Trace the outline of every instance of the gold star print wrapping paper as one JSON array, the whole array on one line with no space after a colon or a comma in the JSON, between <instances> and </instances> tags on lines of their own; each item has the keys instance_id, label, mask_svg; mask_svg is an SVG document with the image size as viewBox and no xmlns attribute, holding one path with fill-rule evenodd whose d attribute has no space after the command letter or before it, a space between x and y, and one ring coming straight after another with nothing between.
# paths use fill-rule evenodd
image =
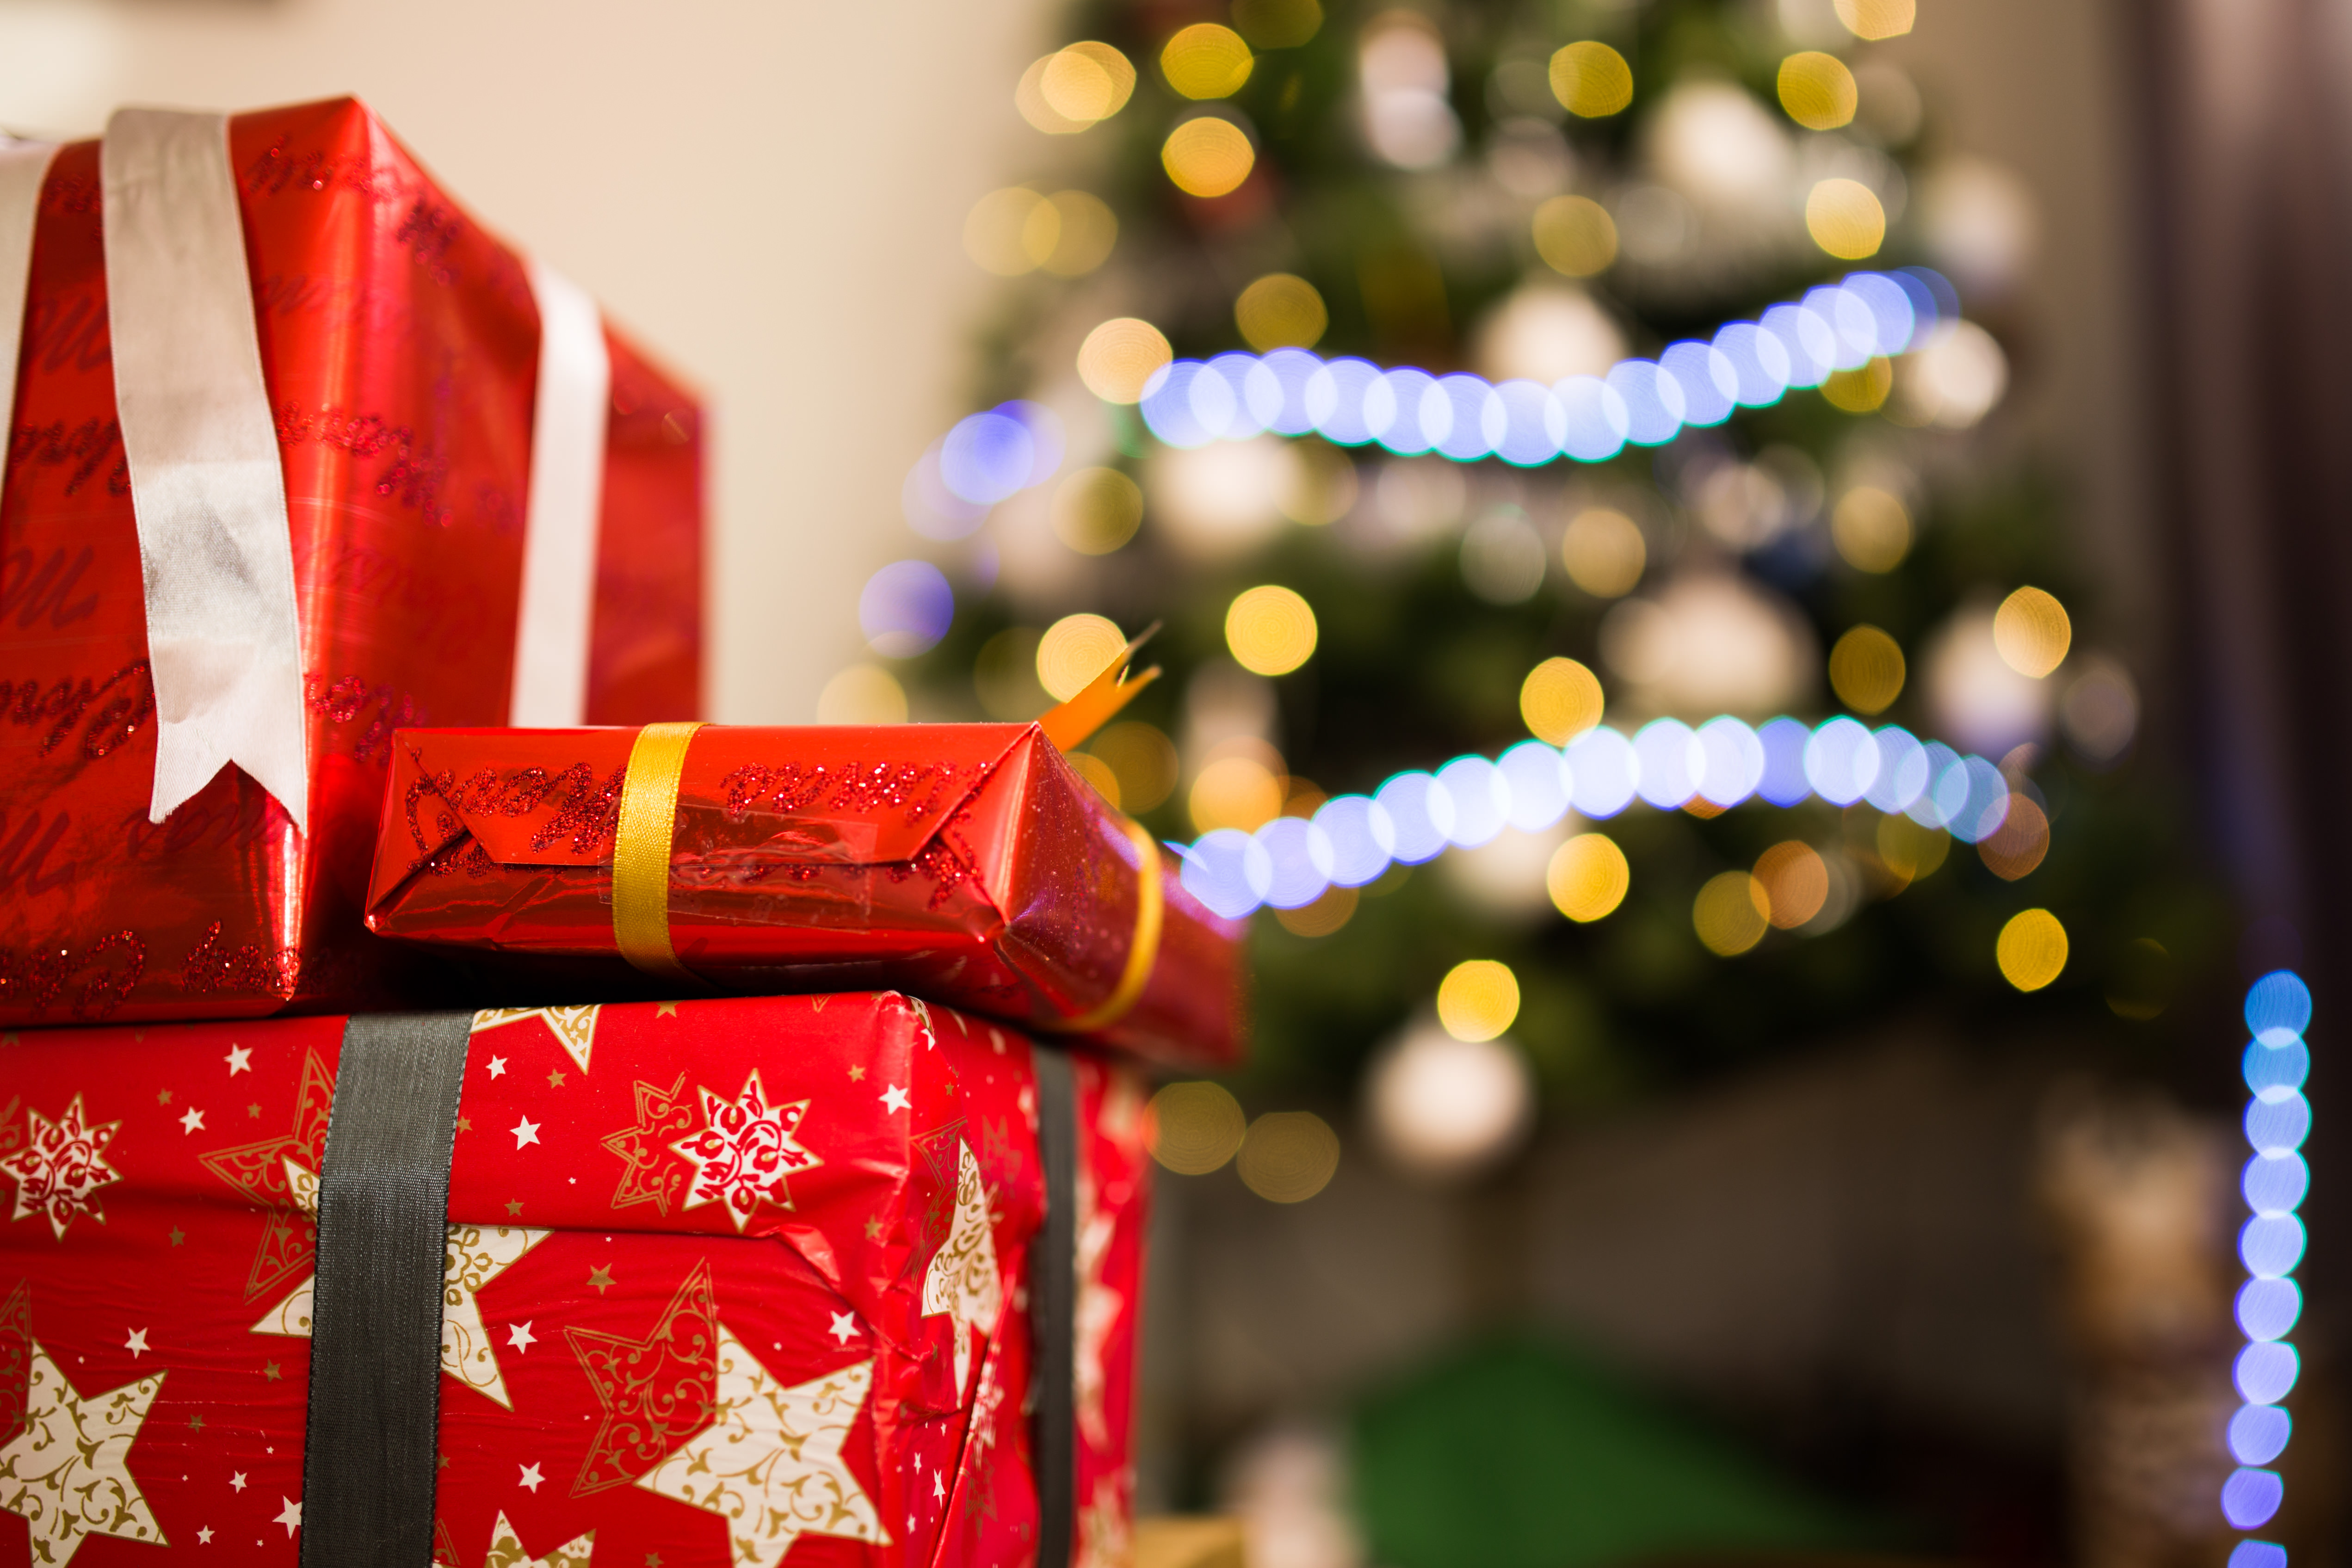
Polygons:
<instances>
[{"instance_id":1,"label":"gold star print wrapping paper","mask_svg":"<svg viewBox=\"0 0 2352 1568\"><path fill-rule=\"evenodd\" d=\"M522 1010L476 1015L463 1080L444 1264L436 1563L453 1565L980 1564L1018 1561L1034 1550L1038 1521L1025 1417L1027 1268L1044 1206L1029 1044L1008 1029L887 994ZM0 1182L16 1215L0 1237L0 1562L155 1561L157 1548L247 1563L298 1562L318 1184L343 1024L339 1017L26 1033L0 1068ZM1124 1071L1081 1058L1078 1517L1082 1563L1124 1538L1129 1468L1126 1447L1144 1202L1140 1086Z\"/></svg>"}]
</instances>

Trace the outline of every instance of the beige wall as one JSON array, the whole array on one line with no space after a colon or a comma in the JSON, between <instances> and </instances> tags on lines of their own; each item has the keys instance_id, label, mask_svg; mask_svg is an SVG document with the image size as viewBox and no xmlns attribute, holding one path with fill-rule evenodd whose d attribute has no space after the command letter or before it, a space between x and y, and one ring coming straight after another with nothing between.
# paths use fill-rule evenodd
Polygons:
<instances>
[{"instance_id":1,"label":"beige wall","mask_svg":"<svg viewBox=\"0 0 2352 1568\"><path fill-rule=\"evenodd\" d=\"M962 215L982 191L1018 176L1039 140L1014 115L1010 86L1042 46L1046 8L1036 0L893 0L845 6L804 0L194 0L170 5L105 0L0 0L0 124L25 132L93 134L118 101L239 109L354 91L371 102L454 194L492 226L585 284L647 346L705 389L714 408L711 718L738 721L807 721L824 679L858 652L855 595L868 571L918 544L898 516L898 487L907 466L957 413L973 321L989 281L961 254Z\"/></svg>"}]
</instances>

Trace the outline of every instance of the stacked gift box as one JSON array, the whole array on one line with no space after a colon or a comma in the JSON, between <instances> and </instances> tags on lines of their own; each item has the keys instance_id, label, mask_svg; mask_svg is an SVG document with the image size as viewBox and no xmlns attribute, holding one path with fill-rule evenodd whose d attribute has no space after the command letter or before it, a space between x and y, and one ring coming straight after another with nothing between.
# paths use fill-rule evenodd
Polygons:
<instances>
[{"instance_id":1,"label":"stacked gift box","mask_svg":"<svg viewBox=\"0 0 2352 1568\"><path fill-rule=\"evenodd\" d=\"M158 1547L312 1563L1109 1563L1124 1560L1132 1481L1129 1438L1148 1185L1145 1061L1215 1066L1239 1050L1236 931L1184 894L1160 847L1087 789L1061 754L1133 689L1118 667L1044 725L730 730L688 723L699 682L699 409L572 286L477 226L361 105L346 100L233 117L124 110L99 143L0 146L0 1169L15 1202L0 1240L0 1542L16 1561L145 1562Z\"/></svg>"}]
</instances>

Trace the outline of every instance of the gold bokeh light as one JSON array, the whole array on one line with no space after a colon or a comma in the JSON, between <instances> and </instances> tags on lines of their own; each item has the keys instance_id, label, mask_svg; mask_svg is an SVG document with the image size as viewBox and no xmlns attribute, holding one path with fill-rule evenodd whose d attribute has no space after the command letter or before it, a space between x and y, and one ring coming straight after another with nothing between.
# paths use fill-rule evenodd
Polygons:
<instances>
[{"instance_id":1,"label":"gold bokeh light","mask_svg":"<svg viewBox=\"0 0 2352 1568\"><path fill-rule=\"evenodd\" d=\"M1203 114L1181 122L1171 132L1162 148L1162 165L1173 184L1189 195L1204 198L1223 197L1242 185L1255 166L1255 151L1246 132L1231 121L1213 114Z\"/></svg>"},{"instance_id":2,"label":"gold bokeh light","mask_svg":"<svg viewBox=\"0 0 2352 1568\"><path fill-rule=\"evenodd\" d=\"M1296 909L1276 908L1273 911L1277 923L1296 936L1319 938L1334 934L1349 921L1358 908L1360 898L1357 889L1335 884L1311 902Z\"/></svg>"},{"instance_id":3,"label":"gold bokeh light","mask_svg":"<svg viewBox=\"0 0 2352 1568\"><path fill-rule=\"evenodd\" d=\"M1047 629L1038 643L1036 657L1037 679L1056 701L1066 701L1082 690L1118 657L1128 641L1116 624L1098 615L1081 613L1063 617Z\"/></svg>"},{"instance_id":4,"label":"gold bokeh light","mask_svg":"<svg viewBox=\"0 0 2352 1568\"><path fill-rule=\"evenodd\" d=\"M1768 893L1755 877L1745 871L1724 871L1703 884L1693 903L1693 924L1699 940L1711 952L1727 957L1742 954L1758 945L1769 927Z\"/></svg>"},{"instance_id":5,"label":"gold bokeh light","mask_svg":"<svg viewBox=\"0 0 2352 1568\"><path fill-rule=\"evenodd\" d=\"M824 724L866 726L906 723L908 716L908 698L900 683L887 670L876 666L861 664L848 667L831 679L820 693L817 707L818 722Z\"/></svg>"},{"instance_id":6,"label":"gold bokeh light","mask_svg":"<svg viewBox=\"0 0 2352 1568\"><path fill-rule=\"evenodd\" d=\"M1835 13L1850 32L1859 38L1874 41L1910 33L1916 22L1916 0L1834 0Z\"/></svg>"},{"instance_id":7,"label":"gold bokeh light","mask_svg":"<svg viewBox=\"0 0 2352 1568\"><path fill-rule=\"evenodd\" d=\"M1830 883L1828 868L1819 853L1802 841L1791 840L1771 846L1758 858L1753 874L1765 897L1767 919L1773 927L1786 930L1799 928L1818 915L1829 898Z\"/></svg>"},{"instance_id":8,"label":"gold bokeh light","mask_svg":"<svg viewBox=\"0 0 2352 1568\"><path fill-rule=\"evenodd\" d=\"M1858 570L1876 574L1890 572L1907 555L1914 539L1914 525L1908 510L1899 498L1884 489L1858 485L1840 497L1832 513L1831 539L1841 556Z\"/></svg>"},{"instance_id":9,"label":"gold bokeh light","mask_svg":"<svg viewBox=\"0 0 2352 1568\"><path fill-rule=\"evenodd\" d=\"M1517 1018L1520 1004L1520 988L1510 967L1496 960L1468 960L1453 966L1439 985L1435 1003L1440 1024L1454 1038L1467 1042L1489 1041L1502 1035Z\"/></svg>"},{"instance_id":10,"label":"gold bokeh light","mask_svg":"<svg viewBox=\"0 0 2352 1568\"><path fill-rule=\"evenodd\" d=\"M2011 918L2001 929L1996 946L1996 961L2004 978L2021 992L2032 992L2046 987L2059 977L2067 961L2069 947L2067 933L2058 918L2045 909L2030 909Z\"/></svg>"},{"instance_id":11,"label":"gold bokeh light","mask_svg":"<svg viewBox=\"0 0 2352 1568\"><path fill-rule=\"evenodd\" d=\"M2004 600L1996 614L1993 631L1995 645L2001 659L2020 673L2036 679L2047 677L2063 663L2071 647L2071 620L2062 604L2053 595L2035 586L2019 587Z\"/></svg>"},{"instance_id":12,"label":"gold bokeh light","mask_svg":"<svg viewBox=\"0 0 2352 1568\"><path fill-rule=\"evenodd\" d=\"M1538 254L1548 266L1565 276L1580 279L1593 276L1608 268L1616 258L1619 244L1616 225L1606 208L1588 197L1568 195L1549 198L1537 208L1532 217L1532 237Z\"/></svg>"},{"instance_id":13,"label":"gold bokeh light","mask_svg":"<svg viewBox=\"0 0 2352 1568\"><path fill-rule=\"evenodd\" d=\"M1843 634L1832 649L1828 662L1829 679L1840 700L1854 712L1872 716L1885 710L1900 695L1906 677L1906 660L1898 644L1885 632L1874 626L1858 626Z\"/></svg>"},{"instance_id":14,"label":"gold bokeh light","mask_svg":"<svg viewBox=\"0 0 2352 1568\"><path fill-rule=\"evenodd\" d=\"M1258 1196L1272 1202L1288 1204L1306 1201L1322 1191L1337 1172L1340 1152L1339 1139L1326 1122L1309 1111L1267 1112L1250 1125L1237 1160L1237 1171L1244 1185Z\"/></svg>"},{"instance_id":15,"label":"gold bokeh light","mask_svg":"<svg viewBox=\"0 0 2352 1568\"><path fill-rule=\"evenodd\" d=\"M1616 910L1630 889L1630 864L1621 848L1606 834L1590 832L1570 837L1554 853L1547 868L1547 889L1555 906L1569 919L1580 924L1597 921Z\"/></svg>"},{"instance_id":16,"label":"gold bokeh light","mask_svg":"<svg viewBox=\"0 0 2352 1568\"><path fill-rule=\"evenodd\" d=\"M1574 516L1562 534L1561 550L1562 563L1572 583L1598 599L1622 596L1638 584L1646 565L1646 545L1640 527L1625 513L1609 508L1587 508Z\"/></svg>"},{"instance_id":17,"label":"gold bokeh light","mask_svg":"<svg viewBox=\"0 0 2352 1568\"><path fill-rule=\"evenodd\" d=\"M1328 325L1328 310L1320 293L1306 279L1288 273L1274 273L1259 278L1244 289L1234 302L1235 324L1250 347L1262 354L1282 347L1312 348L1322 337Z\"/></svg>"},{"instance_id":18,"label":"gold bokeh light","mask_svg":"<svg viewBox=\"0 0 2352 1568\"><path fill-rule=\"evenodd\" d=\"M1604 712L1604 695L1597 677L1581 662L1564 657L1553 657L1539 663L1523 681L1520 695L1520 713L1530 732L1552 745L1564 746L1570 739L1599 723Z\"/></svg>"},{"instance_id":19,"label":"gold bokeh light","mask_svg":"<svg viewBox=\"0 0 2352 1568\"><path fill-rule=\"evenodd\" d=\"M1127 721L1113 724L1093 739L1087 750L1109 767L1118 781L1122 808L1134 815L1153 810L1170 797L1179 779L1179 755L1171 740L1154 725L1141 721Z\"/></svg>"},{"instance_id":20,"label":"gold bokeh light","mask_svg":"<svg viewBox=\"0 0 2352 1568\"><path fill-rule=\"evenodd\" d=\"M1873 837L1876 855L1886 869L1905 885L1931 875L1947 858L1952 840L1945 830L1925 826L1898 812L1879 817Z\"/></svg>"},{"instance_id":21,"label":"gold bokeh light","mask_svg":"<svg viewBox=\"0 0 2352 1568\"><path fill-rule=\"evenodd\" d=\"M1245 1114L1231 1092L1213 1081L1169 1083L1153 1095L1149 1107L1149 1143L1160 1164L1177 1174L1205 1175L1223 1167L1242 1147L1247 1128Z\"/></svg>"},{"instance_id":22,"label":"gold bokeh light","mask_svg":"<svg viewBox=\"0 0 2352 1568\"><path fill-rule=\"evenodd\" d=\"M1310 41L1323 23L1323 11L1318 0L1233 0L1231 10L1234 26L1253 46L1260 49L1297 47Z\"/></svg>"},{"instance_id":23,"label":"gold bokeh light","mask_svg":"<svg viewBox=\"0 0 2352 1568\"><path fill-rule=\"evenodd\" d=\"M1083 779L1115 810L1123 806L1123 795L1117 773L1100 758L1083 752L1066 753L1066 759L1076 773Z\"/></svg>"},{"instance_id":24,"label":"gold bokeh light","mask_svg":"<svg viewBox=\"0 0 2352 1568\"><path fill-rule=\"evenodd\" d=\"M1115 318L1098 324L1082 342L1076 363L1081 380L1097 397L1114 404L1138 403L1152 375L1171 362L1173 353L1165 336L1149 322L1136 318Z\"/></svg>"},{"instance_id":25,"label":"gold bokeh light","mask_svg":"<svg viewBox=\"0 0 2352 1568\"><path fill-rule=\"evenodd\" d=\"M1048 510L1054 534L1068 548L1087 555L1103 555L1120 549L1134 536L1143 517L1143 492L1132 479L1114 468L1092 468L1079 469L1066 477L1055 489Z\"/></svg>"},{"instance_id":26,"label":"gold bokeh light","mask_svg":"<svg viewBox=\"0 0 2352 1568\"><path fill-rule=\"evenodd\" d=\"M1817 182L1808 195L1805 210L1806 227L1818 247L1830 255L1849 261L1874 256L1884 243L1886 226L1885 212L1876 195L1868 186L1850 178L1833 177Z\"/></svg>"},{"instance_id":27,"label":"gold bokeh light","mask_svg":"<svg viewBox=\"0 0 2352 1568\"><path fill-rule=\"evenodd\" d=\"M1211 761L1197 773L1188 797L1188 810L1196 831L1203 834L1228 827L1249 833L1282 814L1285 798L1284 782L1257 759L1242 755L1229 755Z\"/></svg>"},{"instance_id":28,"label":"gold bokeh light","mask_svg":"<svg viewBox=\"0 0 2352 1568\"><path fill-rule=\"evenodd\" d=\"M1780 66L1777 81L1778 97L1786 112L1799 124L1816 132L1842 128L1853 121L1859 101L1854 75L1834 56L1816 51L1805 51L1788 56Z\"/></svg>"},{"instance_id":29,"label":"gold bokeh light","mask_svg":"<svg viewBox=\"0 0 2352 1568\"><path fill-rule=\"evenodd\" d=\"M1114 47L1097 41L1084 41L1068 46L1047 58L1038 84L1040 94L1054 111L1072 121L1092 124L1115 115L1129 100L1137 77L1131 61Z\"/></svg>"},{"instance_id":30,"label":"gold bokeh light","mask_svg":"<svg viewBox=\"0 0 2352 1568\"><path fill-rule=\"evenodd\" d=\"M1167 41L1160 54L1160 68L1170 86L1181 96L1197 100L1227 98L1247 82L1255 62L1250 46L1234 29L1213 23L1197 23L1181 28Z\"/></svg>"},{"instance_id":31,"label":"gold bokeh light","mask_svg":"<svg viewBox=\"0 0 2352 1568\"><path fill-rule=\"evenodd\" d=\"M1318 628L1315 614L1302 595L1286 587L1269 584L1245 590L1231 603L1224 623L1226 643L1235 660L1253 673L1269 677L1286 675L1305 664L1317 647Z\"/></svg>"},{"instance_id":32,"label":"gold bokeh light","mask_svg":"<svg viewBox=\"0 0 2352 1568\"><path fill-rule=\"evenodd\" d=\"M1623 56L1609 45L1592 39L1567 45L1553 55L1549 66L1549 81L1557 100L1572 113L1583 118L1599 118L1618 114L1631 104L1635 89L1632 71Z\"/></svg>"},{"instance_id":33,"label":"gold bokeh light","mask_svg":"<svg viewBox=\"0 0 2352 1568\"><path fill-rule=\"evenodd\" d=\"M1985 866L2003 880L2017 881L2032 872L2042 863L2050 847L2050 828L2046 814L2033 799L2021 794L2011 794L2000 827L1979 841L1977 847Z\"/></svg>"},{"instance_id":34,"label":"gold bokeh light","mask_svg":"<svg viewBox=\"0 0 2352 1568\"><path fill-rule=\"evenodd\" d=\"M1895 383L1893 363L1885 356L1874 356L1857 368L1833 370L1820 386L1824 400L1845 413L1860 415L1874 412L1885 405Z\"/></svg>"}]
</instances>

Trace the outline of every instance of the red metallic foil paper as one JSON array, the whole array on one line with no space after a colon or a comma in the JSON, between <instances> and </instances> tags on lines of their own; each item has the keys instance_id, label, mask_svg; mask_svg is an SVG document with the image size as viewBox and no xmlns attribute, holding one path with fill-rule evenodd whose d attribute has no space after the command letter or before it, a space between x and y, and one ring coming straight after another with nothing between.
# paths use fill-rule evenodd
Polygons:
<instances>
[{"instance_id":1,"label":"red metallic foil paper","mask_svg":"<svg viewBox=\"0 0 2352 1568\"><path fill-rule=\"evenodd\" d=\"M1028 1421L1028 1277L1045 1201L1030 1045L1011 1030L891 994L509 1010L476 1015L463 1079L448 1193L435 1563L760 1566L1019 1564L1034 1553L1038 1515ZM0 1239L0 1562L294 1563L299 1556L317 1182L343 1035L339 1016L25 1033L5 1055L0 1185L15 1201ZM1139 1136L1143 1091L1129 1070L1082 1057L1072 1061L1080 1120L1077 1563L1110 1568L1100 1546L1125 1539L1134 1332L1148 1190ZM740 1414L781 1412L786 1443Z\"/></svg>"},{"instance_id":2,"label":"red metallic foil paper","mask_svg":"<svg viewBox=\"0 0 2352 1568\"><path fill-rule=\"evenodd\" d=\"M229 129L267 385L283 460L301 621L310 766L307 837L247 775L229 768L159 826L147 821L155 746L138 543L114 405L97 142L62 148L47 176L34 241L18 390L0 510L0 1025L257 1016L289 1007L379 1005L417 995L394 951L366 937L360 916L394 729L405 723L494 723L507 716L520 596L540 324L523 262L448 198L364 107L345 100L235 116ZM691 715L699 683L700 416L693 397L609 330L612 379L590 656L589 720L629 723Z\"/></svg>"},{"instance_id":3,"label":"red metallic foil paper","mask_svg":"<svg viewBox=\"0 0 2352 1568\"><path fill-rule=\"evenodd\" d=\"M782 728L707 726L695 733L679 777L667 889L671 946L687 972L720 990L777 992L891 985L1035 1029L1060 1028L1114 1000L1137 944L1145 875L1159 879L1162 917L1147 978L1127 1008L1087 1038L1174 1065L1215 1066L1238 1060L1244 1038L1239 924L1213 914L1185 891L1163 851L1143 868L1127 823L1082 781L1034 724ZM368 927L387 937L544 960L615 955L613 890L616 817L635 732L615 730L414 730L398 732L368 906ZM597 966L554 969L575 995L630 977L617 956ZM518 963L507 984L532 973Z\"/></svg>"}]
</instances>

